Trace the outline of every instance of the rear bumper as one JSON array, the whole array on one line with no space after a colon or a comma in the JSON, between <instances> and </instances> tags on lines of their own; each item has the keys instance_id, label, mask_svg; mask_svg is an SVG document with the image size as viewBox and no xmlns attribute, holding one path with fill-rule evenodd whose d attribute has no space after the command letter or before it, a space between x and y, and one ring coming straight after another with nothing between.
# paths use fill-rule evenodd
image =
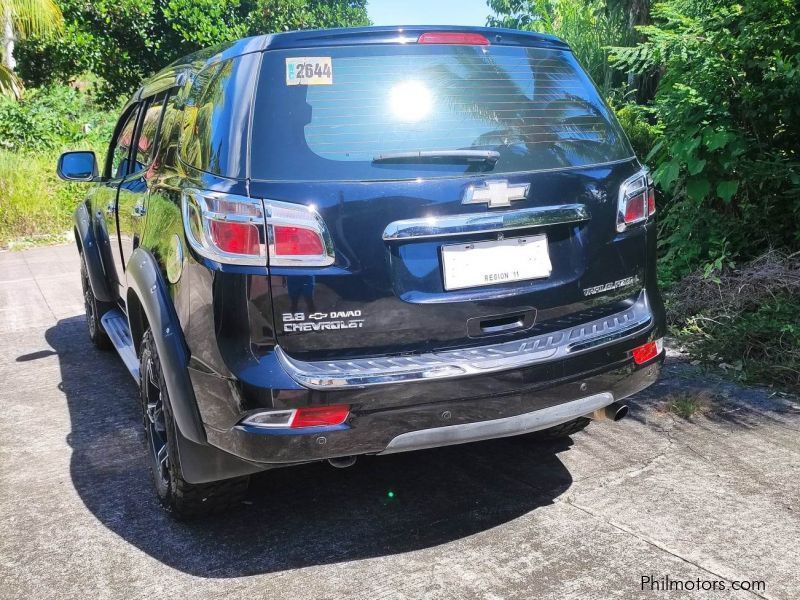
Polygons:
<instances>
[{"instance_id":1,"label":"rear bumper","mask_svg":"<svg viewBox=\"0 0 800 600\"><path fill-rule=\"evenodd\" d=\"M635 366L628 351L620 351L616 360L597 366L598 357L587 357L586 366L592 368L554 380L536 383L537 369L533 367L502 374L523 385L516 390L488 393L487 377L469 377L454 381L472 380L482 394L458 399L440 399L432 392L433 388L448 382L405 384L407 403L380 407L382 394L390 401L394 386L371 388L373 403L360 393L361 402L351 402L351 414L345 426L300 430L292 434L270 432L240 425L224 431L207 429L209 443L264 469L359 454L385 454L521 434L548 428L583 416L644 389L658 379L664 354L643 365ZM326 394L326 403L346 402L347 398L341 395ZM650 337L645 333L632 343L644 343ZM597 350L606 362L609 357L607 350Z\"/></svg>"},{"instance_id":2,"label":"rear bumper","mask_svg":"<svg viewBox=\"0 0 800 600\"><path fill-rule=\"evenodd\" d=\"M634 363L631 350L665 334L664 311L657 294L647 291L635 297L623 311L584 323L567 322L567 328L518 341L424 355L318 363L301 362L275 352L231 366L236 378L223 377L190 362L189 371L205 426L208 444L257 470L360 454L384 454L520 434L560 425L636 393L652 384L659 376L664 353L641 366ZM260 411L347 403L351 413L344 424L333 427L273 430L241 424L243 418Z\"/></svg>"}]
</instances>

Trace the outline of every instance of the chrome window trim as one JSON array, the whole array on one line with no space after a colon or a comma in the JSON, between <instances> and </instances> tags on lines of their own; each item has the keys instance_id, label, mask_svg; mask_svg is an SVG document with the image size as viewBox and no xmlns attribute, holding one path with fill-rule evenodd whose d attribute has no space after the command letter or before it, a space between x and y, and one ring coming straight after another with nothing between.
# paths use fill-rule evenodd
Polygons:
<instances>
[{"instance_id":1,"label":"chrome window trim","mask_svg":"<svg viewBox=\"0 0 800 600\"><path fill-rule=\"evenodd\" d=\"M521 368L574 356L605 345L623 340L645 331L652 323L653 317L646 293L642 290L636 300L626 309L606 317L558 331L546 333L519 340L499 342L479 347L438 351L422 354L305 362L290 357L277 345L274 351L282 366L297 383L310 389L331 390L453 378Z\"/></svg>"},{"instance_id":2,"label":"chrome window trim","mask_svg":"<svg viewBox=\"0 0 800 600\"><path fill-rule=\"evenodd\" d=\"M557 206L539 207L497 212L475 213L435 216L396 221L389 224L383 232L383 240L394 241L408 239L423 239L472 234L481 234L508 231L529 228L586 221L592 217L585 204L566 204Z\"/></svg>"}]
</instances>

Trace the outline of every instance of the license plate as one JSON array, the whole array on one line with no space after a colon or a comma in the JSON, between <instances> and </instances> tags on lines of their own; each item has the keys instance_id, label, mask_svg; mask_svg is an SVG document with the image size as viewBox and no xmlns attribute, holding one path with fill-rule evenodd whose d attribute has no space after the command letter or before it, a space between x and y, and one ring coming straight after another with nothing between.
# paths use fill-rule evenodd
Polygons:
<instances>
[{"instance_id":1,"label":"license plate","mask_svg":"<svg viewBox=\"0 0 800 600\"><path fill-rule=\"evenodd\" d=\"M549 277L552 270L546 234L501 240L442 246L442 256L445 290L452 290Z\"/></svg>"}]
</instances>

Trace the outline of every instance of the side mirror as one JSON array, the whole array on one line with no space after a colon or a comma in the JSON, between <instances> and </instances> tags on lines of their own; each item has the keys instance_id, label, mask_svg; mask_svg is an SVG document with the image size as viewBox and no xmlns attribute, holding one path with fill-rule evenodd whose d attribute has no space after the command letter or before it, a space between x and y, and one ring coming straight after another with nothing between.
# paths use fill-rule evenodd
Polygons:
<instances>
[{"instance_id":1,"label":"side mirror","mask_svg":"<svg viewBox=\"0 0 800 600\"><path fill-rule=\"evenodd\" d=\"M58 160L56 172L60 179L67 181L92 181L98 174L97 162L93 151L69 151L61 154Z\"/></svg>"}]
</instances>

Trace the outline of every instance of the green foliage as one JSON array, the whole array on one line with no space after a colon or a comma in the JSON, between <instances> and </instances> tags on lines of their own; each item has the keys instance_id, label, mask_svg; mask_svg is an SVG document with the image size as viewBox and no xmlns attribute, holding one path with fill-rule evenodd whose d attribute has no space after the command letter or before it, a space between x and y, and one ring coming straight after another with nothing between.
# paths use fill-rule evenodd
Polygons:
<instances>
[{"instance_id":1,"label":"green foliage","mask_svg":"<svg viewBox=\"0 0 800 600\"><path fill-rule=\"evenodd\" d=\"M65 86L52 86L44 89L31 90L18 102L5 98L0 98L0 148L11 150L46 150L80 142L92 146L107 144L115 121L114 116L100 110L91 103L88 95L74 88Z\"/></svg>"},{"instance_id":2,"label":"green foliage","mask_svg":"<svg viewBox=\"0 0 800 600\"><path fill-rule=\"evenodd\" d=\"M58 7L53 0L0 0L0 38L3 42L0 46L0 95L17 98L22 90L21 82L14 71L13 56L6 55L10 47L13 51L14 40L23 39L33 34L46 37L63 29L63 17ZM6 39L6 33L10 34L10 40Z\"/></svg>"},{"instance_id":3,"label":"green foliage","mask_svg":"<svg viewBox=\"0 0 800 600\"><path fill-rule=\"evenodd\" d=\"M654 119L653 111L647 107L628 102L618 106L612 100L611 104L619 121L626 133L638 157L645 162L659 143L662 133L662 128Z\"/></svg>"},{"instance_id":4,"label":"green foliage","mask_svg":"<svg viewBox=\"0 0 800 600\"><path fill-rule=\"evenodd\" d=\"M765 299L763 304L735 315L712 315L700 314L690 319L681 331L692 353L708 363L730 371L742 380L753 383L768 383L796 392L800 392L800 298L792 295L781 295Z\"/></svg>"},{"instance_id":5,"label":"green foliage","mask_svg":"<svg viewBox=\"0 0 800 600\"><path fill-rule=\"evenodd\" d=\"M642 73L657 69L663 73L653 106L663 130L663 141L656 152L654 178L668 198L660 215L664 259L660 271L666 281L674 281L702 265L750 259L770 247L795 251L800 245L800 145L800 12L795 0L747 0L741 4L732 0L667 0L653 7L654 25L639 28L648 40L635 47L615 48L615 65Z\"/></svg>"},{"instance_id":6,"label":"green foliage","mask_svg":"<svg viewBox=\"0 0 800 600\"><path fill-rule=\"evenodd\" d=\"M180 57L201 48L250 35L295 29L337 27L367 24L366 0L317 0L310 2L299 0L101 0L90 2L83 0L60 0L66 23L64 34L56 40L35 37L21 44L16 53L19 63L19 74L30 85L43 85L54 81L67 82L90 70L100 78L98 99L106 104L114 104L134 90L141 80Z\"/></svg>"},{"instance_id":7,"label":"green foliage","mask_svg":"<svg viewBox=\"0 0 800 600\"><path fill-rule=\"evenodd\" d=\"M62 150L80 148L93 149L101 162L117 116L100 110L90 100L87 94L71 87L54 86L44 89L28 91L20 102L0 97L0 248L15 238L31 236L38 238L61 234L69 229L74 208L87 191L85 185L64 183L55 176L55 167L58 156Z\"/></svg>"},{"instance_id":8,"label":"green foliage","mask_svg":"<svg viewBox=\"0 0 800 600\"><path fill-rule=\"evenodd\" d=\"M86 193L86 187L79 184L64 184L55 176L55 166L59 151L53 150L36 153L16 152L0 149L0 248L5 246L12 240L30 236L49 239L70 229L72 214L79 201Z\"/></svg>"},{"instance_id":9,"label":"green foliage","mask_svg":"<svg viewBox=\"0 0 800 600\"><path fill-rule=\"evenodd\" d=\"M674 333L682 337L694 355L711 364L721 366L739 377L752 381L768 382L800 391L800 255L788 256L776 251L771 251L748 263L735 267L721 258L709 263L706 267L671 286L665 297L668 318Z\"/></svg>"},{"instance_id":10,"label":"green foliage","mask_svg":"<svg viewBox=\"0 0 800 600\"><path fill-rule=\"evenodd\" d=\"M570 44L577 58L604 93L608 94L614 86L621 83L622 73L611 66L608 60L609 46L632 42L625 26L624 14L610 9L606 0L488 0L488 6L496 13L488 18L489 26L506 27L555 35Z\"/></svg>"}]
</instances>

